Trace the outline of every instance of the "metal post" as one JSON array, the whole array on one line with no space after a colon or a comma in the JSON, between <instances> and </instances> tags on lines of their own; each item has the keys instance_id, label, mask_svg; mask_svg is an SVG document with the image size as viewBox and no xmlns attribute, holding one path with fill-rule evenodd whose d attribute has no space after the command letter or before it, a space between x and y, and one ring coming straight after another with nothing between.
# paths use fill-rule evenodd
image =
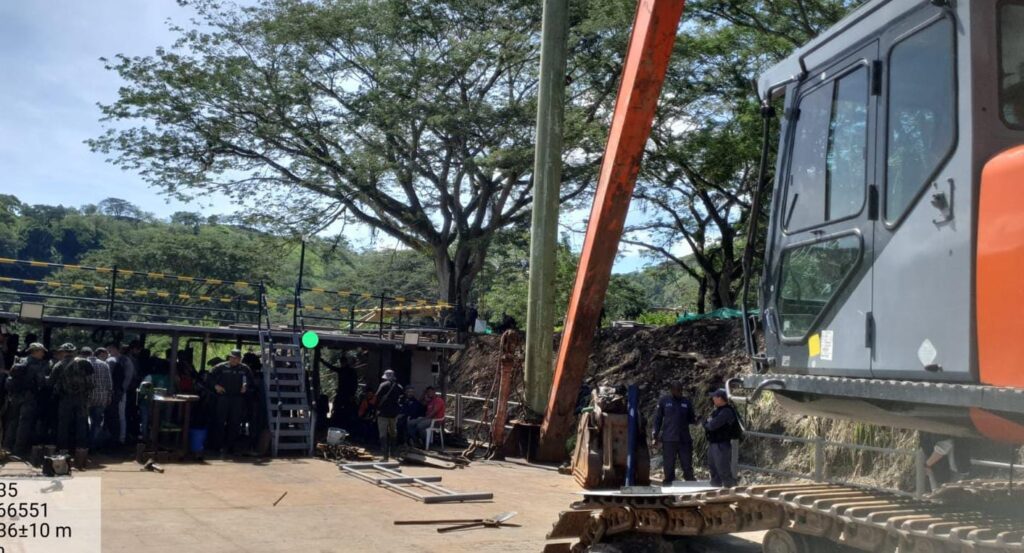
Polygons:
<instances>
[{"instance_id":1,"label":"metal post","mask_svg":"<svg viewBox=\"0 0 1024 553\"><path fill-rule=\"evenodd\" d=\"M301 241L300 254L300 264L298 277L295 292L293 307L293 331L297 331L298 327L298 318L299 300L302 291L304 272L304 263L306 246L306 242L303 238Z\"/></svg>"},{"instance_id":2,"label":"metal post","mask_svg":"<svg viewBox=\"0 0 1024 553\"><path fill-rule=\"evenodd\" d=\"M383 294L380 298L379 317L379 322L378 326L379 334L378 338L383 339L384 313L384 309L385 297Z\"/></svg>"},{"instance_id":3,"label":"metal post","mask_svg":"<svg viewBox=\"0 0 1024 553\"><path fill-rule=\"evenodd\" d=\"M740 441L734 438L731 442L731 457L730 459L732 471L733 476L736 477L738 474L740 446Z\"/></svg>"},{"instance_id":4,"label":"metal post","mask_svg":"<svg viewBox=\"0 0 1024 553\"><path fill-rule=\"evenodd\" d=\"M109 294L108 320L114 320L115 305L117 281L117 274L118 272L116 264L112 269L111 284Z\"/></svg>"},{"instance_id":5,"label":"metal post","mask_svg":"<svg viewBox=\"0 0 1024 553\"><path fill-rule=\"evenodd\" d=\"M349 332L350 334L354 333L355 313L355 308L354 304L350 305L349 322Z\"/></svg>"},{"instance_id":6,"label":"metal post","mask_svg":"<svg viewBox=\"0 0 1024 553\"><path fill-rule=\"evenodd\" d=\"M463 397L461 393L455 393L455 425L457 432L461 434L464 422L464 410Z\"/></svg>"},{"instance_id":7,"label":"metal post","mask_svg":"<svg viewBox=\"0 0 1024 553\"><path fill-rule=\"evenodd\" d=\"M543 13L536 136L529 272L524 379L526 404L534 413L543 413L547 405L553 374L551 337L553 333L555 312L555 270L562 163L568 8L568 0L544 0Z\"/></svg>"},{"instance_id":8,"label":"metal post","mask_svg":"<svg viewBox=\"0 0 1024 553\"><path fill-rule=\"evenodd\" d=\"M625 486L633 486L636 482L635 476L636 472L636 454L639 420L639 407L638 386L634 384L628 387L627 396L628 423L627 430L627 465L625 479Z\"/></svg>"},{"instance_id":9,"label":"metal post","mask_svg":"<svg viewBox=\"0 0 1024 553\"><path fill-rule=\"evenodd\" d=\"M201 350L201 361L199 369L201 371L205 369L207 363L208 355L208 349L210 341L210 337L209 334L204 334L203 339Z\"/></svg>"},{"instance_id":10,"label":"metal post","mask_svg":"<svg viewBox=\"0 0 1024 553\"><path fill-rule=\"evenodd\" d=\"M179 343L179 336L176 332L172 334L170 355L168 359L169 365L169 377L170 381L169 386L170 393L175 393L178 387L177 383L178 379L178 370L177 366Z\"/></svg>"},{"instance_id":11,"label":"metal post","mask_svg":"<svg viewBox=\"0 0 1024 553\"><path fill-rule=\"evenodd\" d=\"M821 437L816 437L814 443L814 480L817 482L823 482L825 479L825 440Z\"/></svg>"},{"instance_id":12,"label":"metal post","mask_svg":"<svg viewBox=\"0 0 1024 553\"><path fill-rule=\"evenodd\" d=\"M928 483L926 465L926 455L923 449L918 448L915 454L915 497L921 497L927 494L928 490Z\"/></svg>"}]
</instances>

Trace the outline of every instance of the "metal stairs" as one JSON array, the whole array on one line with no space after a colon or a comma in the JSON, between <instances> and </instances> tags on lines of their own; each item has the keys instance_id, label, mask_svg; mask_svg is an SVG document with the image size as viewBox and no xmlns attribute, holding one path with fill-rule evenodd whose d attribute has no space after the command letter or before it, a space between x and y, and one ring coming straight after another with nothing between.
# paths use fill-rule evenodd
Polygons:
<instances>
[{"instance_id":1,"label":"metal stairs","mask_svg":"<svg viewBox=\"0 0 1024 553\"><path fill-rule=\"evenodd\" d=\"M313 452L314 420L307 390L304 363L304 353L300 344L298 334L292 334L290 342L275 342L269 330L260 332L260 338L263 367L263 387L267 405L268 423L271 434L271 455L276 456L284 452L292 452L309 455Z\"/></svg>"}]
</instances>

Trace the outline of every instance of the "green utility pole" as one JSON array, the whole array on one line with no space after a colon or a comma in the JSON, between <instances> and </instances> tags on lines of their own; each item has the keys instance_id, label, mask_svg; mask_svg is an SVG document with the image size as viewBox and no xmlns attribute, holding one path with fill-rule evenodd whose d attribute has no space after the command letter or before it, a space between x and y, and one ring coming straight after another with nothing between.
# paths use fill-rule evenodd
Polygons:
<instances>
[{"instance_id":1,"label":"green utility pole","mask_svg":"<svg viewBox=\"0 0 1024 553\"><path fill-rule=\"evenodd\" d=\"M554 323L555 259L557 243L558 217L562 162L566 65L568 0L544 0L543 15L534 174L534 192L532 214L525 367L526 401L532 411L539 414L545 411L553 378L552 343Z\"/></svg>"}]
</instances>

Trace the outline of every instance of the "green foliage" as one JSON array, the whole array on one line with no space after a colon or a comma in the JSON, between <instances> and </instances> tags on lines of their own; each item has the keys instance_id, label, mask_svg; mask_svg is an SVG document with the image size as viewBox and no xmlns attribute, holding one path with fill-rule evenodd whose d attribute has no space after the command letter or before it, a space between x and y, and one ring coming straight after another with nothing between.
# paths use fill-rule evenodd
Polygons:
<instances>
[{"instance_id":1,"label":"green foliage","mask_svg":"<svg viewBox=\"0 0 1024 553\"><path fill-rule=\"evenodd\" d=\"M757 183L762 124L760 106L752 85L759 73L829 26L859 2L847 0L782 0L778 2L697 0L687 3L688 29L678 36L657 117L636 194L647 216L643 222L628 229L628 241L647 249L655 258L668 260L688 272L704 291L712 309L736 306L746 230L751 221L751 202ZM698 290L696 311L704 312L705 294ZM769 137L770 145L778 143L777 127ZM767 220L767 209L753 219ZM763 251L763 244L755 243L755 251ZM672 252L687 250L686 257Z\"/></svg>"},{"instance_id":2,"label":"green foliage","mask_svg":"<svg viewBox=\"0 0 1024 553\"><path fill-rule=\"evenodd\" d=\"M525 231L504 232L496 237L485 269L479 279L481 293L477 299L479 315L487 320L497 322L506 314L522 324L526 320L529 260L529 233ZM556 318L562 318L566 311L569 294L574 281L577 263L576 256L570 249L567 241L564 240L557 245L555 267L555 292L554 297Z\"/></svg>"},{"instance_id":3,"label":"green foliage","mask_svg":"<svg viewBox=\"0 0 1024 553\"><path fill-rule=\"evenodd\" d=\"M647 311L640 314L636 320L643 324L661 326L670 326L676 324L679 315L680 314L672 311Z\"/></svg>"},{"instance_id":4,"label":"green foliage","mask_svg":"<svg viewBox=\"0 0 1024 553\"><path fill-rule=\"evenodd\" d=\"M135 171L169 195L184 200L215 191L261 206L247 215L247 222L299 234L319 230L340 219L367 225L432 259L443 299L465 301L497 231L527 222L529 215L541 5L533 1L437 0L344 0L334 1L266 0L250 8L209 0L190 1L198 16L193 28L173 28L179 37L173 46L143 57L119 55L107 65L125 82L115 102L101 106L105 120L114 123L105 134L89 142L95 150L111 155L115 164ZM612 59L622 56L626 25L622 1L573 2L570 72L573 76L566 114L566 149L586 154L566 164L562 200L575 200L590 185L603 144L604 122L618 72L604 51L609 39L616 45Z\"/></svg>"}]
</instances>

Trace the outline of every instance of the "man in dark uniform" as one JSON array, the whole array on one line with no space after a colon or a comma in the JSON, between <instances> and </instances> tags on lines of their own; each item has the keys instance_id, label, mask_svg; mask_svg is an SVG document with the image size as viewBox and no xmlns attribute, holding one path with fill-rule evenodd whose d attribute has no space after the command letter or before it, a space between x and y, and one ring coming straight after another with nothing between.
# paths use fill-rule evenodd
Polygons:
<instances>
[{"instance_id":1,"label":"man in dark uniform","mask_svg":"<svg viewBox=\"0 0 1024 553\"><path fill-rule=\"evenodd\" d=\"M711 485L719 487L734 487L737 483L732 464L732 440L741 438L742 430L737 412L728 399L727 392L723 389L718 389L711 394L715 409L703 424L709 444L708 451L708 464L711 477Z\"/></svg>"},{"instance_id":2,"label":"man in dark uniform","mask_svg":"<svg viewBox=\"0 0 1024 553\"><path fill-rule=\"evenodd\" d=\"M58 403L57 442L59 450L74 451L77 459L85 454L78 450L88 451L88 406L92 388L93 364L84 356L75 356L76 348L71 343L61 346L66 352L64 360L53 368L49 377L54 395Z\"/></svg>"},{"instance_id":3,"label":"man in dark uniform","mask_svg":"<svg viewBox=\"0 0 1024 553\"><path fill-rule=\"evenodd\" d=\"M211 450L226 450L229 454L234 452L234 447L237 442L245 405L243 396L254 379L250 368L241 362L241 350L232 350L227 361L218 365L212 370L207 383L212 386L216 396L215 420L210 434Z\"/></svg>"},{"instance_id":4,"label":"man in dark uniform","mask_svg":"<svg viewBox=\"0 0 1024 553\"><path fill-rule=\"evenodd\" d=\"M36 423L36 397L44 382L45 374L48 369L48 363L45 358L47 351L41 343L31 343L27 349L27 358L12 368L4 386L8 395L8 401L4 416L6 422L4 434L4 448L20 456L24 456L31 445Z\"/></svg>"},{"instance_id":5,"label":"man in dark uniform","mask_svg":"<svg viewBox=\"0 0 1024 553\"><path fill-rule=\"evenodd\" d=\"M669 387L669 394L662 397L659 401L654 419L653 439L655 444L662 442L664 477L664 486L670 486L675 479L675 464L677 457L682 465L684 480L695 481L692 458L692 438L688 426L696 424L696 420L693 407L689 399L683 395L681 384L673 382Z\"/></svg>"},{"instance_id":6,"label":"man in dark uniform","mask_svg":"<svg viewBox=\"0 0 1024 553\"><path fill-rule=\"evenodd\" d=\"M57 424L58 400L53 391L53 383L50 378L54 371L65 363L74 360L74 346L68 342L58 347L49 366L44 371L44 379L43 384L36 397L36 436L34 441L39 444L54 444Z\"/></svg>"}]
</instances>

